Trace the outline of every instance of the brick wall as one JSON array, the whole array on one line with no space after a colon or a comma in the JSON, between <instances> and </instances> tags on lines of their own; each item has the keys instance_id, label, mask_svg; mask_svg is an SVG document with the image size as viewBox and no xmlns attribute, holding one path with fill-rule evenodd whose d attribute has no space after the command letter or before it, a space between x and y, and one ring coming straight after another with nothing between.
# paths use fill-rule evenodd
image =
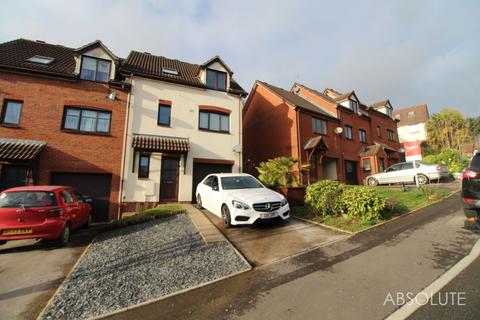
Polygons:
<instances>
[{"instance_id":1,"label":"brick wall","mask_svg":"<svg viewBox=\"0 0 480 320\"><path fill-rule=\"evenodd\" d=\"M41 153L39 164L38 184L50 184L50 172L103 173L112 173L109 218L113 219L117 217L123 142L124 138L125 114L128 94L120 90L110 88L107 84L84 81L75 82L2 72L0 76L0 105L3 106L4 99L13 98L23 100L23 105L19 127L13 128L0 125L0 137L41 140L47 141L47 146ZM80 105L112 111L110 136L66 132L61 130L64 105ZM117 99L112 102L106 98L108 94L113 91L117 93Z\"/></svg>"}]
</instances>

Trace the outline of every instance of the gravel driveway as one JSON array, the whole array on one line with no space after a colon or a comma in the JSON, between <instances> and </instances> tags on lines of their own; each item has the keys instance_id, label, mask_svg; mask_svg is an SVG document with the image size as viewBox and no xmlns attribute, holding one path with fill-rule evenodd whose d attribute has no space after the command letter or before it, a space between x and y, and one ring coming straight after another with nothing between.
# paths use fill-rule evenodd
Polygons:
<instances>
[{"instance_id":1,"label":"gravel driveway","mask_svg":"<svg viewBox=\"0 0 480 320\"><path fill-rule=\"evenodd\" d=\"M85 319L100 315L133 305L222 277L240 271L250 268L236 253L228 243L222 242L206 245L186 214L176 216L126 228L99 235L66 281L44 314L42 319Z\"/></svg>"}]
</instances>

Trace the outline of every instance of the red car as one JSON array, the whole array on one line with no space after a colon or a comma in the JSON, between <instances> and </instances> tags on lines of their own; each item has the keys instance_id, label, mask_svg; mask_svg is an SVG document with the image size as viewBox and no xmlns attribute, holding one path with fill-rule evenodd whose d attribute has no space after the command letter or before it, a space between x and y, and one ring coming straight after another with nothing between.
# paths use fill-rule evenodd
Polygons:
<instances>
[{"instance_id":1,"label":"red car","mask_svg":"<svg viewBox=\"0 0 480 320\"><path fill-rule=\"evenodd\" d=\"M88 226L91 220L91 207L86 198L73 188L65 186L27 186L8 189L0 193L0 244L5 244L7 241L25 239L56 239L60 245L65 245L69 240L71 231L83 226Z\"/></svg>"}]
</instances>

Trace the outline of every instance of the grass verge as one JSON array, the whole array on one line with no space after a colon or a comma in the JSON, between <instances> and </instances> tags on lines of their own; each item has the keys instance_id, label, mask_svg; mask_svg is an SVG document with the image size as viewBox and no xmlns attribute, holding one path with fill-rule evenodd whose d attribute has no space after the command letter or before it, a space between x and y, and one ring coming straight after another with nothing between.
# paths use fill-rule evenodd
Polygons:
<instances>
[{"instance_id":1,"label":"grass verge","mask_svg":"<svg viewBox=\"0 0 480 320\"><path fill-rule=\"evenodd\" d=\"M185 213L186 211L182 206L178 205L159 205L159 206L139 212L131 216L126 217L122 219L113 221L107 224L103 225L99 227L98 232L104 232L109 231L128 226L158 219L171 216L176 214Z\"/></svg>"},{"instance_id":2,"label":"grass verge","mask_svg":"<svg viewBox=\"0 0 480 320\"><path fill-rule=\"evenodd\" d=\"M345 215L331 216L326 216L316 215L314 211L307 205L301 206L294 206L292 209L292 215L301 218L330 226L343 230L351 232L357 232L372 226L389 220L393 218L410 212L416 209L430 204L450 195L452 192L442 189L436 190L424 188L420 189L413 188L405 191L400 188L396 188L376 187L378 193L386 199L386 207L382 212L382 218L374 221L364 221L359 217L353 217Z\"/></svg>"}]
</instances>

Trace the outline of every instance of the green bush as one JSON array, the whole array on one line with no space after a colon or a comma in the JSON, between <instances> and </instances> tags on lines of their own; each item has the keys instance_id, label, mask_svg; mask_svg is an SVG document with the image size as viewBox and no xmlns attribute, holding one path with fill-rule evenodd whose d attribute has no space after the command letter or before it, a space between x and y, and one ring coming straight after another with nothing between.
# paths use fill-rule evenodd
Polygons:
<instances>
[{"instance_id":1,"label":"green bush","mask_svg":"<svg viewBox=\"0 0 480 320\"><path fill-rule=\"evenodd\" d=\"M259 167L255 168L259 171L259 179L265 186L274 188L281 187L287 187L298 186L298 178L297 174L299 170L301 171L306 169L309 165L300 165L298 159L290 157L277 157L277 158L268 160L268 161L260 163Z\"/></svg>"},{"instance_id":2,"label":"green bush","mask_svg":"<svg viewBox=\"0 0 480 320\"><path fill-rule=\"evenodd\" d=\"M342 210L340 198L345 185L333 180L322 180L308 186L306 189L305 203L307 203L314 210L316 214L319 214L323 216L334 215L338 215L342 213Z\"/></svg>"},{"instance_id":3,"label":"green bush","mask_svg":"<svg viewBox=\"0 0 480 320\"><path fill-rule=\"evenodd\" d=\"M365 222L375 221L381 218L381 211L386 207L386 199L380 195L375 188L366 186L347 186L334 180L323 180L316 183L309 185L306 189L305 203L309 205L317 215L321 215L324 217L346 214L350 217L356 217L360 218Z\"/></svg>"},{"instance_id":4,"label":"green bush","mask_svg":"<svg viewBox=\"0 0 480 320\"><path fill-rule=\"evenodd\" d=\"M437 154L428 155L423 158L423 161L427 163L433 163L442 164L448 166L450 173L462 172L462 170L468 166L468 159L463 159L458 151L453 149L446 149Z\"/></svg>"},{"instance_id":5,"label":"green bush","mask_svg":"<svg viewBox=\"0 0 480 320\"><path fill-rule=\"evenodd\" d=\"M381 218L381 211L386 207L386 199L379 195L375 188L366 186L351 186L353 187L344 188L340 198L340 204L346 214L352 217L360 217L364 221L374 221Z\"/></svg>"}]
</instances>

